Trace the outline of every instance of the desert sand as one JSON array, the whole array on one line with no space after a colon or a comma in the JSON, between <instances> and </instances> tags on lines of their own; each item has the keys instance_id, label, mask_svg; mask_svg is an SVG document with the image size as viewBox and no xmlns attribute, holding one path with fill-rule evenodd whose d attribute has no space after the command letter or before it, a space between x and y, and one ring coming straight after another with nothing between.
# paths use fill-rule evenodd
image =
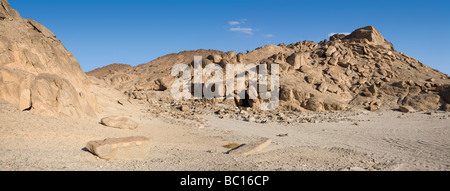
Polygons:
<instances>
[{"instance_id":1,"label":"desert sand","mask_svg":"<svg viewBox=\"0 0 450 191\"><path fill-rule=\"evenodd\" d=\"M163 171L181 170L200 171L218 170L223 171L401 171L450 170L450 77L403 53L396 51L393 44L386 40L374 26L368 26L357 29L348 35L336 34L321 42L306 41L289 44L268 45L243 53L201 49L170 54L141 65L114 64L85 73L76 59L48 28L31 19L25 19L4 0L0 0L0 171L66 171L107 170L132 171L136 170ZM279 96L265 100L263 96L252 98L248 96L212 99L186 100L174 99L169 89L179 79L171 74L171 68L182 62L188 68L213 64L221 69L227 66L254 64L254 68L262 66L279 69L279 86L260 81L258 88L268 87L272 90L279 90ZM279 99L279 108L265 111L259 106ZM205 84L209 80L221 81L205 75L200 77L200 87L212 87ZM195 56L202 56L202 65L193 62ZM246 75L245 71L236 71L237 75ZM246 93L257 90L245 87ZM271 71L270 76L278 76Z\"/></svg>"},{"instance_id":2,"label":"desert sand","mask_svg":"<svg viewBox=\"0 0 450 191\"><path fill-rule=\"evenodd\" d=\"M96 87L105 95L109 95L112 100L104 99L98 103L105 116L123 114L139 123L139 128L132 130L110 128L100 124L98 120L65 118L39 115L31 111L23 112L5 102L0 103L0 170L55 170L59 171L74 170L148 170L152 171L191 170L195 171L212 170L228 171L239 170L261 170L265 171L282 170L322 170L326 171L347 170L403 170L450 170L449 114L444 112L434 112L402 113L398 111L366 112L334 112L312 113L308 114L327 117L339 114L338 122L319 121L315 123L289 124L269 123L263 124L233 119L221 119L216 115L201 115L206 122L199 126L197 121L182 120L178 122L169 122L172 117L153 117L147 110L156 106L143 102L134 104L122 105L112 101L118 98L112 95L121 96L120 92L112 89ZM106 160L98 158L84 148L87 142L112 137L127 137L130 136L146 136L152 140L147 159L141 160ZM272 144L260 152L250 156L226 154L229 149L222 146L232 143L247 143L260 137L272 138ZM285 133L288 136L278 136Z\"/></svg>"}]
</instances>

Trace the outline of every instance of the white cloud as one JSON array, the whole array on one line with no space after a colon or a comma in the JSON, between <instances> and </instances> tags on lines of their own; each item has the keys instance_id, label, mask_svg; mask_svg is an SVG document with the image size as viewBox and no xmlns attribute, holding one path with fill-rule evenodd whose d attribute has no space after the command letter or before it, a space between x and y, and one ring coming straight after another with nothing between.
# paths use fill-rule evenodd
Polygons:
<instances>
[{"instance_id":1,"label":"white cloud","mask_svg":"<svg viewBox=\"0 0 450 191\"><path fill-rule=\"evenodd\" d=\"M230 26L242 24L238 21L229 21L228 23Z\"/></svg>"},{"instance_id":2,"label":"white cloud","mask_svg":"<svg viewBox=\"0 0 450 191\"><path fill-rule=\"evenodd\" d=\"M328 37L330 37L336 34L341 34L348 35L352 33L346 32L343 33L330 33L329 32Z\"/></svg>"},{"instance_id":3,"label":"white cloud","mask_svg":"<svg viewBox=\"0 0 450 191\"><path fill-rule=\"evenodd\" d=\"M264 34L266 35L261 35L266 38L270 38L273 37L273 34Z\"/></svg>"},{"instance_id":4,"label":"white cloud","mask_svg":"<svg viewBox=\"0 0 450 191\"><path fill-rule=\"evenodd\" d=\"M229 31L238 32L244 33L246 34L253 35L253 30L252 28L248 28L237 26L239 27L230 28Z\"/></svg>"}]
</instances>

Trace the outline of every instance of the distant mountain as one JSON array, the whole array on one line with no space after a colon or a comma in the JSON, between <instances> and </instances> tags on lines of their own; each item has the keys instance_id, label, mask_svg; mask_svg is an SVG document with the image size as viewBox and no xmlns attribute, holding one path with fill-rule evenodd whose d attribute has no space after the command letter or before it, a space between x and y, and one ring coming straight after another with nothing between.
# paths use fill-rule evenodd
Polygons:
<instances>
[{"instance_id":1,"label":"distant mountain","mask_svg":"<svg viewBox=\"0 0 450 191\"><path fill-rule=\"evenodd\" d=\"M211 63L216 63L221 65L242 63L247 64L279 64L280 68L280 93L281 105L280 109L301 111L308 110L314 111L359 109L378 110L397 109L401 106L407 105L419 110L434 110L448 107L445 101L445 97L450 81L448 76L423 64L412 57L396 51L391 43L384 39L380 32L374 26L368 26L356 30L348 35L338 34L331 36L329 40L322 41L317 44L311 41L307 41L290 44L270 45L265 46L246 53L224 52L209 50L186 51L164 56L148 63L124 70L113 72L106 72L97 76L134 98L138 95L141 100L146 95L150 99L152 90L167 90L175 79L170 74L171 67L180 63L190 64L195 56L202 56L204 65ZM230 102L223 100L216 100L216 103L247 105L256 109L263 100L259 99Z\"/></svg>"}]
</instances>

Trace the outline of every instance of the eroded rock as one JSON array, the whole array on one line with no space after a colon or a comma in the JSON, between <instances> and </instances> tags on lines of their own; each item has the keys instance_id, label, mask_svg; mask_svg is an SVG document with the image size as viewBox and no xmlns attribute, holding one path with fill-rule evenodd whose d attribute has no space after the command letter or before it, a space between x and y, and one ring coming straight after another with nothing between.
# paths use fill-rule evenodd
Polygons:
<instances>
[{"instance_id":1,"label":"eroded rock","mask_svg":"<svg viewBox=\"0 0 450 191\"><path fill-rule=\"evenodd\" d=\"M138 127L138 123L130 119L125 117L113 116L111 117L106 117L101 119L101 123L106 126L114 128L125 129L135 129Z\"/></svg>"},{"instance_id":2,"label":"eroded rock","mask_svg":"<svg viewBox=\"0 0 450 191\"><path fill-rule=\"evenodd\" d=\"M100 158L108 160L123 159L145 159L148 155L151 139L146 137L140 136L134 136L136 137L113 138L108 138L103 140L93 141L87 142L86 149L92 153Z\"/></svg>"}]
</instances>

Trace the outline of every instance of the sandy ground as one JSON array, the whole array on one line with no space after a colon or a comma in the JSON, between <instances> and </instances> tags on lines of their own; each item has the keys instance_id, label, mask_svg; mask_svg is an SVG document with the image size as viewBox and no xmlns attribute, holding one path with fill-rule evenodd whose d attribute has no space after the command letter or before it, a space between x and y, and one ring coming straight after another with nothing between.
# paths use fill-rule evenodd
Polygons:
<instances>
[{"instance_id":1,"label":"sandy ground","mask_svg":"<svg viewBox=\"0 0 450 191\"><path fill-rule=\"evenodd\" d=\"M351 170L450 170L450 128L449 113L440 112L405 114L396 111L374 112L343 112L338 114L347 119L337 122L307 123L295 125L283 125L275 123L261 124L231 119L220 119L216 116L210 115L199 116L208 121L206 126L183 125L183 123L169 123L165 117L156 118L151 115L146 104L136 104L120 105L116 101L124 96L120 92L104 89L97 90L100 111L99 119L74 119L43 116L27 111L21 111L0 100L0 171L17 170L143 170L159 171L182 170L192 170L196 171L211 170L260 170L264 171L283 170L322 170L326 171ZM146 136L152 138L152 145L149 151L149 157L144 160L118 160L106 161L95 156L85 149L86 143L90 141L116 137L126 137L129 136ZM272 138L272 144L261 152L247 157L225 153L229 150L222 145L233 143L245 144L260 137ZM116 115L128 117L139 123L139 127L134 130L124 130L111 128L98 124L101 117ZM289 134L281 138L279 134ZM322 113L327 117L331 113Z\"/></svg>"}]
</instances>

